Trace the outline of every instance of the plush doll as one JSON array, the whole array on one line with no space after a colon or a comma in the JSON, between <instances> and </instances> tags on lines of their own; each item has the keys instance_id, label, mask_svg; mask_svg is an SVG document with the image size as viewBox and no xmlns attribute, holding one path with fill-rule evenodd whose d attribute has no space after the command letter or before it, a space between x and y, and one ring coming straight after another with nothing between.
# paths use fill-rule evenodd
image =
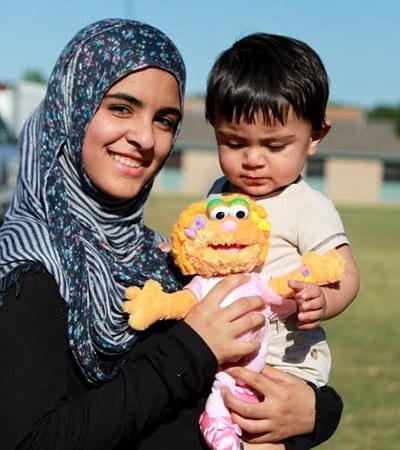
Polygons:
<instances>
[{"instance_id":1,"label":"plush doll","mask_svg":"<svg viewBox=\"0 0 400 450\"><path fill-rule=\"evenodd\" d=\"M180 319L186 316L193 305L200 300L225 276L235 273L246 272L251 273L251 279L232 293L221 303L222 308L240 297L258 295L264 299L265 306L262 312L266 318L266 326L262 329L242 337L242 339L260 339L262 343L259 353L236 363L258 372L262 370L266 362L269 324L270 320L282 320L295 312L297 307L295 301L291 299L293 292L288 286L288 279L308 281L321 285L333 283L340 281L344 272L345 262L334 249L323 255L318 255L312 252L303 255L301 266L294 272L278 277L271 278L256 271L266 259L269 247L270 224L267 219L266 210L245 195L229 194L191 204L182 212L173 228L172 237L172 253L175 262L184 275L196 275L183 290L173 293L165 293L157 282L150 280L146 282L143 288L129 287L126 291L126 300L123 308L129 315L129 323L135 330L143 330L156 321L162 319ZM257 401L255 394L245 386L240 385L226 372L223 365L217 374L205 409L200 418L200 426L206 441L211 448L216 450L239 449L241 430L231 419L229 412L224 405L221 393L222 388L227 387L237 396L248 401Z\"/></svg>"}]
</instances>

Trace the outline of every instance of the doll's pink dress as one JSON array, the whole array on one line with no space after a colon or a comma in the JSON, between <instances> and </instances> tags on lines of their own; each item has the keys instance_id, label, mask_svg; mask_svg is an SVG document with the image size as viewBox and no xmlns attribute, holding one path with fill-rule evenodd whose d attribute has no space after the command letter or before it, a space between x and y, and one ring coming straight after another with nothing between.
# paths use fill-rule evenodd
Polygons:
<instances>
[{"instance_id":1,"label":"doll's pink dress","mask_svg":"<svg viewBox=\"0 0 400 450\"><path fill-rule=\"evenodd\" d=\"M224 404L221 393L223 388L229 388L233 394L241 399L254 402L258 401L257 397L247 386L238 384L224 369L229 365L224 365L216 375L212 388L212 391L206 402L205 410L199 418L200 428L209 447L214 450L240 450L240 440L241 432L240 427L232 422L229 411ZM229 366L240 365L256 372L261 372L265 365L268 348L269 325L271 321L284 319L296 311L296 303L292 300L285 299L281 297L268 287L269 277L253 272L249 281L240 286L227 296L221 304L223 308L239 298L251 296L259 296L265 301L265 307L260 312L266 317L266 325L260 330L243 335L241 339L248 341L256 339L261 340L261 349L255 354L247 357ZM199 301L204 298L211 289L220 281L223 277L204 278L196 275L185 288L190 289L195 294Z\"/></svg>"}]
</instances>

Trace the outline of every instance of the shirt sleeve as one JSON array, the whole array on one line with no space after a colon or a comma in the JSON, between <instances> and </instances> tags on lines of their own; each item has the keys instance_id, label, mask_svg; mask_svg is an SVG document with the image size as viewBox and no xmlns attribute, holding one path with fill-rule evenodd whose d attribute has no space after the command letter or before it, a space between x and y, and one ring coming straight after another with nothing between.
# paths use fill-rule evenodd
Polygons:
<instances>
[{"instance_id":1,"label":"shirt sleeve","mask_svg":"<svg viewBox=\"0 0 400 450\"><path fill-rule=\"evenodd\" d=\"M184 407L186 402L197 395L217 370L217 362L211 351L201 338L184 322L152 334L145 338L134 347L120 373L114 380L97 387L85 384L72 358L66 336L66 308L53 279L47 273L30 271L20 277L17 285L10 289L0 310L0 359L1 363L0 386L0 446L1 450L22 449L91 449L134 448L141 436L172 412ZM81 379L75 386L71 373Z\"/></svg>"},{"instance_id":2,"label":"shirt sleeve","mask_svg":"<svg viewBox=\"0 0 400 450\"><path fill-rule=\"evenodd\" d=\"M330 438L336 430L339 424L343 408L343 404L341 398L335 390L329 386L317 387L311 383L308 384L314 389L316 400L316 408L315 427L313 433L296 436L286 439L284 443L287 450L306 450L316 447Z\"/></svg>"},{"instance_id":3,"label":"shirt sleeve","mask_svg":"<svg viewBox=\"0 0 400 450\"><path fill-rule=\"evenodd\" d=\"M300 253L303 254L309 251L315 251L320 254L344 244L349 244L340 215L331 201L321 195L317 195L308 200L308 207L306 204L299 213L297 221L298 233L298 242Z\"/></svg>"}]
</instances>

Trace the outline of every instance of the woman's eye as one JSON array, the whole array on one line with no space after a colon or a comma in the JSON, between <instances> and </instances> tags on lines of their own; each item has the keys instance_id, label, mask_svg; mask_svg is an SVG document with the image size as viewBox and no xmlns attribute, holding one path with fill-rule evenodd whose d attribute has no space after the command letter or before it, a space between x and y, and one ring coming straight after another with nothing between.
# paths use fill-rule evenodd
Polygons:
<instances>
[{"instance_id":1,"label":"woman's eye","mask_svg":"<svg viewBox=\"0 0 400 450\"><path fill-rule=\"evenodd\" d=\"M126 115L131 113L131 112L130 108L124 105L112 105L109 107L110 111L111 111L120 115Z\"/></svg>"},{"instance_id":2,"label":"woman's eye","mask_svg":"<svg viewBox=\"0 0 400 450\"><path fill-rule=\"evenodd\" d=\"M249 212L248 208L243 205L235 205L231 207L230 206L229 213L230 215L235 218L241 220L247 218L249 214Z\"/></svg>"},{"instance_id":3,"label":"woman's eye","mask_svg":"<svg viewBox=\"0 0 400 450\"><path fill-rule=\"evenodd\" d=\"M225 206L217 206L210 212L209 216L211 220L223 220L229 213L229 208Z\"/></svg>"},{"instance_id":4,"label":"woman's eye","mask_svg":"<svg viewBox=\"0 0 400 450\"><path fill-rule=\"evenodd\" d=\"M167 129L172 131L175 132L177 126L177 122L167 117L162 117L156 120L161 124L161 125Z\"/></svg>"}]
</instances>

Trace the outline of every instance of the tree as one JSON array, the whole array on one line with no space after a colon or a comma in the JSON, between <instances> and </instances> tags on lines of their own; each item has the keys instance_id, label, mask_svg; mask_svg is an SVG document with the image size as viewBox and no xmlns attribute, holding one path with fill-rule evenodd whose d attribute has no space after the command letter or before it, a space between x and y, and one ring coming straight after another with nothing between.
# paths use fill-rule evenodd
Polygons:
<instances>
[{"instance_id":1,"label":"tree","mask_svg":"<svg viewBox=\"0 0 400 450\"><path fill-rule=\"evenodd\" d=\"M396 134L400 136L400 103L398 106L386 105L379 105L367 112L367 117L370 119L376 119L380 120L381 119L390 120L394 122L396 130Z\"/></svg>"},{"instance_id":2,"label":"tree","mask_svg":"<svg viewBox=\"0 0 400 450\"><path fill-rule=\"evenodd\" d=\"M24 73L22 79L26 81L29 81L42 84L46 84L47 80L43 73L40 70L36 69L26 69Z\"/></svg>"}]
</instances>

